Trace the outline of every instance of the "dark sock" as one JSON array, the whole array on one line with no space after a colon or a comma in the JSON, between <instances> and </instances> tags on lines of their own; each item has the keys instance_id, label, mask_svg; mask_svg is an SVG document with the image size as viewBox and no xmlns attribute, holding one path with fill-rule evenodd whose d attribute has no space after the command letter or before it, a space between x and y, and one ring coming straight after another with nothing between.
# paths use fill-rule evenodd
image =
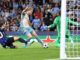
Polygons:
<instances>
[{"instance_id":1,"label":"dark sock","mask_svg":"<svg viewBox=\"0 0 80 60\"><path fill-rule=\"evenodd\" d=\"M22 43L27 43L24 39L20 38L19 37L19 41Z\"/></svg>"},{"instance_id":2,"label":"dark sock","mask_svg":"<svg viewBox=\"0 0 80 60\"><path fill-rule=\"evenodd\" d=\"M27 42L28 42L33 38L29 38L28 40L27 38Z\"/></svg>"}]
</instances>

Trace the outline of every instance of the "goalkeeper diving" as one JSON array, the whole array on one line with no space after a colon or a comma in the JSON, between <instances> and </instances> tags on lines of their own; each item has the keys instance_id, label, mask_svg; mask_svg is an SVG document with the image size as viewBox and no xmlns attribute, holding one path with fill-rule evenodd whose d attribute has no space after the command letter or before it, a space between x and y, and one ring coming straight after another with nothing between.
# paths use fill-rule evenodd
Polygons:
<instances>
[{"instance_id":1,"label":"goalkeeper diving","mask_svg":"<svg viewBox=\"0 0 80 60\"><path fill-rule=\"evenodd\" d=\"M58 35L56 40L54 44L54 46L60 47L60 41L61 33L60 35L61 30L60 32L61 26L61 15L59 13L54 15L57 17L55 18L53 24L49 25L48 28L48 29L52 28L56 26L57 27L57 31ZM72 24L77 26L80 25L80 23L76 22L75 23L72 17L72 19L68 17L66 17L66 21L65 30L66 32L65 35L66 33L65 37L70 40L73 46L74 46L74 41L71 36L69 28L69 24ZM71 14L70 13L70 15L71 15ZM64 32L63 31L63 33L64 33Z\"/></svg>"}]
</instances>

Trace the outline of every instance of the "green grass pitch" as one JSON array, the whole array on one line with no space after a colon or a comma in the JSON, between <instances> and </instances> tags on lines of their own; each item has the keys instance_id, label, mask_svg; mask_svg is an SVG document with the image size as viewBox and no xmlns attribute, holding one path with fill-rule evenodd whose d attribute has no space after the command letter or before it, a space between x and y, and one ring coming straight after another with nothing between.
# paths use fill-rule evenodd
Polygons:
<instances>
[{"instance_id":1,"label":"green grass pitch","mask_svg":"<svg viewBox=\"0 0 80 60\"><path fill-rule=\"evenodd\" d=\"M6 49L0 48L0 60L41 60L54 59L59 58L59 54L60 56L59 52L59 48L58 47L54 47L53 44L54 43L49 43L49 48L46 49L41 47L39 43L33 43L30 47L26 48L23 47L23 44L22 44L18 42L17 42L14 44L20 47L16 49Z\"/></svg>"}]
</instances>

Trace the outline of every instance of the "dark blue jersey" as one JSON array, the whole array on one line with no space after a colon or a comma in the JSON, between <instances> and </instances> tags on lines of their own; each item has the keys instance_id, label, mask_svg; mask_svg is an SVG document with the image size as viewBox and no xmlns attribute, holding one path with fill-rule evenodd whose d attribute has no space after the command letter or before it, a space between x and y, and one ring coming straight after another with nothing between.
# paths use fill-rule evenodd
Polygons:
<instances>
[{"instance_id":1,"label":"dark blue jersey","mask_svg":"<svg viewBox=\"0 0 80 60\"><path fill-rule=\"evenodd\" d=\"M7 40L6 35L4 30L0 29L0 44L4 46L5 45Z\"/></svg>"}]
</instances>

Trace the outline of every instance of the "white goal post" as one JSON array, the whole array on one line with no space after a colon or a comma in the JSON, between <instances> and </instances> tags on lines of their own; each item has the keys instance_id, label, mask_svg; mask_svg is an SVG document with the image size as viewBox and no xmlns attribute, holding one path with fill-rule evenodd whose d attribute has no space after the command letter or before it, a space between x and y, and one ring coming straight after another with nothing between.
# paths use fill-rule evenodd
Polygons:
<instances>
[{"instance_id":1,"label":"white goal post","mask_svg":"<svg viewBox=\"0 0 80 60\"><path fill-rule=\"evenodd\" d=\"M68 0L61 0L61 32L60 33L61 33L61 38L60 38L60 58L62 60L62 59L65 60L65 59L72 59L72 60L76 60L79 59L80 60L80 41L78 42L78 40L80 40L80 39L76 39L76 42L74 42L75 44L74 48L72 48L70 45L72 44L70 42L66 42L66 37L65 37L66 34L65 31L66 30L65 27L66 27L66 16L67 16L67 2ZM78 34L78 31L79 31L78 28L76 30L77 33L76 34ZM72 36L75 36L75 33L72 34ZM69 0L69 1L75 1L75 0ZM76 9L73 9L72 11L76 10ZM75 32L74 29L73 32ZM77 38L77 37L74 37ZM74 13L73 14L74 15ZM70 50L72 50L70 51ZM70 9L71 10L71 9ZM78 26L77 26L78 27ZM74 38L73 39L74 39ZM69 46L69 47L68 46ZM68 53L67 53L68 52Z\"/></svg>"},{"instance_id":2,"label":"white goal post","mask_svg":"<svg viewBox=\"0 0 80 60\"><path fill-rule=\"evenodd\" d=\"M65 59L66 58L65 49L65 24L66 12L66 0L62 0L61 3L61 39L60 43L61 41L60 46L60 59ZM63 17L64 17L64 18L63 19ZM63 22L63 23L62 24L62 22ZM64 33L63 34L63 32L64 32Z\"/></svg>"}]
</instances>

